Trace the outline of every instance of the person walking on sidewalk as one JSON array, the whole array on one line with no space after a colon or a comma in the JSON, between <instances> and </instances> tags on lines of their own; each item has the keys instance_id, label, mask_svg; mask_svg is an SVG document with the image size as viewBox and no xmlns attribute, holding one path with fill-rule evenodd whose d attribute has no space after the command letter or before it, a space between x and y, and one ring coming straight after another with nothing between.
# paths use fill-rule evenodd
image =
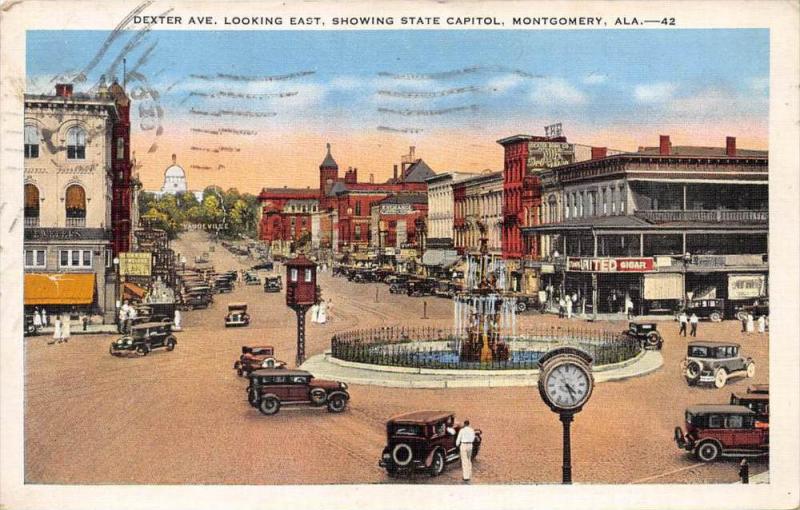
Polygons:
<instances>
[{"instance_id":1,"label":"person walking on sidewalk","mask_svg":"<svg viewBox=\"0 0 800 510\"><path fill-rule=\"evenodd\" d=\"M565 301L563 297L559 297L559 318L563 319L565 316Z\"/></svg>"},{"instance_id":2,"label":"person walking on sidewalk","mask_svg":"<svg viewBox=\"0 0 800 510\"><path fill-rule=\"evenodd\" d=\"M61 336L59 343L63 341L63 342L67 343L71 335L71 314L65 313L62 321Z\"/></svg>"},{"instance_id":3,"label":"person walking on sidewalk","mask_svg":"<svg viewBox=\"0 0 800 510\"><path fill-rule=\"evenodd\" d=\"M473 445L475 438L475 434L474 429L471 428L469 420L465 420L464 425L460 430L456 438L456 447L459 448L462 471L462 478L465 483L469 483L471 478L472 468L472 459Z\"/></svg>"},{"instance_id":4,"label":"person walking on sidewalk","mask_svg":"<svg viewBox=\"0 0 800 510\"><path fill-rule=\"evenodd\" d=\"M755 330L754 318L752 314L748 312L747 317L747 321L746 330L747 334L752 334Z\"/></svg>"},{"instance_id":5,"label":"person walking on sidewalk","mask_svg":"<svg viewBox=\"0 0 800 510\"><path fill-rule=\"evenodd\" d=\"M679 334L685 337L687 334L687 325L688 319L685 310L682 310L678 318L679 326L680 324Z\"/></svg>"},{"instance_id":6,"label":"person walking on sidewalk","mask_svg":"<svg viewBox=\"0 0 800 510\"><path fill-rule=\"evenodd\" d=\"M56 314L54 322L54 331L52 336L52 340L47 343L52 345L61 339L62 331L62 326L60 317Z\"/></svg>"},{"instance_id":7,"label":"person walking on sidewalk","mask_svg":"<svg viewBox=\"0 0 800 510\"><path fill-rule=\"evenodd\" d=\"M758 325L758 332L762 334L766 332L766 319L764 315L760 315L757 321Z\"/></svg>"},{"instance_id":8,"label":"person walking on sidewalk","mask_svg":"<svg viewBox=\"0 0 800 510\"><path fill-rule=\"evenodd\" d=\"M566 299L566 308L567 318L571 320L573 308L573 300L568 296Z\"/></svg>"},{"instance_id":9,"label":"person walking on sidewalk","mask_svg":"<svg viewBox=\"0 0 800 510\"><path fill-rule=\"evenodd\" d=\"M33 316L33 324L36 331L38 334L38 330L39 330L43 327L42 320L38 307L36 307Z\"/></svg>"},{"instance_id":10,"label":"person walking on sidewalk","mask_svg":"<svg viewBox=\"0 0 800 510\"><path fill-rule=\"evenodd\" d=\"M691 317L689 318L690 328L690 336L695 337L697 336L697 329L699 320L696 314L692 313Z\"/></svg>"}]
</instances>

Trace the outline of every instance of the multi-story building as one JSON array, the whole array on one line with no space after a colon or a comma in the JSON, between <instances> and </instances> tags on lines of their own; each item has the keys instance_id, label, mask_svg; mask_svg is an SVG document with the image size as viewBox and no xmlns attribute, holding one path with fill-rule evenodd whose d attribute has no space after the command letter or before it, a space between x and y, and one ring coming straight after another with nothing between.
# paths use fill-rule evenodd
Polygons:
<instances>
[{"instance_id":1,"label":"multi-story building","mask_svg":"<svg viewBox=\"0 0 800 510\"><path fill-rule=\"evenodd\" d=\"M402 248L413 248L417 250L421 250L425 241L426 231L426 218L428 210L428 196L424 193L402 193L387 197L373 204L371 210L371 222L372 234L370 238L370 247L377 248L382 251L389 247L398 250Z\"/></svg>"},{"instance_id":2,"label":"multi-story building","mask_svg":"<svg viewBox=\"0 0 800 510\"><path fill-rule=\"evenodd\" d=\"M726 300L728 312L738 305L766 295L768 268L768 152L737 149L735 138L729 137L724 148L683 146L672 146L668 136L662 136L659 147L643 147L634 153L608 155L599 149L592 160L555 167L543 175L546 206L541 225L522 227L525 237L543 236L550 252L542 278L566 294L577 294L586 300L588 308L600 312L618 312L627 298L632 300L636 314L671 312L686 299L719 298Z\"/></svg>"},{"instance_id":3,"label":"multi-story building","mask_svg":"<svg viewBox=\"0 0 800 510\"><path fill-rule=\"evenodd\" d=\"M259 229L260 239L270 245L271 253L289 256L294 243L298 241L307 233L318 239L320 230L314 231L314 223L313 219L319 211L319 197L318 190L309 188L285 188L264 188L258 196L261 206L260 210Z\"/></svg>"},{"instance_id":4,"label":"multi-story building","mask_svg":"<svg viewBox=\"0 0 800 510\"><path fill-rule=\"evenodd\" d=\"M427 179L428 193L427 238L422 261L431 271L442 270L455 263L459 258L454 242L454 224L455 220L454 209L454 185L476 174L449 172L436 175Z\"/></svg>"},{"instance_id":5,"label":"multi-story building","mask_svg":"<svg viewBox=\"0 0 800 510\"><path fill-rule=\"evenodd\" d=\"M71 311L102 315L106 321L113 320L118 289L113 261L115 254L129 249L131 242L130 208L132 191L129 152L129 99L122 87L115 82L109 89L101 86L97 95L73 94L72 85L57 84L55 95L25 95L24 155L25 159L25 306L46 308L48 312Z\"/></svg>"},{"instance_id":6,"label":"multi-story building","mask_svg":"<svg viewBox=\"0 0 800 510\"><path fill-rule=\"evenodd\" d=\"M485 236L488 240L489 253L500 256L502 252L503 172L486 172L461 180L453 185L454 207L454 241L455 247L460 253L477 252L480 248L480 239Z\"/></svg>"}]
</instances>

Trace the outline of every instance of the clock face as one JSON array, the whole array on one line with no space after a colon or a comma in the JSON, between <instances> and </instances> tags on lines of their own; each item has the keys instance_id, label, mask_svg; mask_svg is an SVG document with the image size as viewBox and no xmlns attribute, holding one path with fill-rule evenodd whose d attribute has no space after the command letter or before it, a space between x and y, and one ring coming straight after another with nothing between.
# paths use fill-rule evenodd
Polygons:
<instances>
[{"instance_id":1,"label":"clock face","mask_svg":"<svg viewBox=\"0 0 800 510\"><path fill-rule=\"evenodd\" d=\"M590 397L593 382L589 373L585 367L573 361L558 362L544 374L544 393L550 404L558 408L567 410L581 407Z\"/></svg>"}]
</instances>

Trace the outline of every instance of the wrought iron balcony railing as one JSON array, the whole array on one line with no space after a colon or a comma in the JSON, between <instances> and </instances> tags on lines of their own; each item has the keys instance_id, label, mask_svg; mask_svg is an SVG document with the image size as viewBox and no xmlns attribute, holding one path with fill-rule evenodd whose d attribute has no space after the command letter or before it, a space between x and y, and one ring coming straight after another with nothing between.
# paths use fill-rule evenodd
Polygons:
<instances>
[{"instance_id":1,"label":"wrought iron balcony railing","mask_svg":"<svg viewBox=\"0 0 800 510\"><path fill-rule=\"evenodd\" d=\"M634 215L647 221L655 223L678 222L732 223L767 223L769 219L769 214L768 210L636 210Z\"/></svg>"}]
</instances>

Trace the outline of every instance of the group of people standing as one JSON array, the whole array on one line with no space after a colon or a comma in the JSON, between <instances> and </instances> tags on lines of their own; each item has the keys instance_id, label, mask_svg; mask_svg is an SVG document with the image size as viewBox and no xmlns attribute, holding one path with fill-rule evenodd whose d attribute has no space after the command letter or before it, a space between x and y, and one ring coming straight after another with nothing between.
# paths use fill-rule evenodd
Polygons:
<instances>
[{"instance_id":1,"label":"group of people standing","mask_svg":"<svg viewBox=\"0 0 800 510\"><path fill-rule=\"evenodd\" d=\"M68 312L57 314L48 314L46 309L39 310L37 306L33 313L33 325L37 331L50 326L51 320L54 329L52 337L47 343L51 345L57 343L67 342L71 336L72 314ZM84 324L87 319L83 319Z\"/></svg>"},{"instance_id":2,"label":"group of people standing","mask_svg":"<svg viewBox=\"0 0 800 510\"><path fill-rule=\"evenodd\" d=\"M768 318L764 315L760 315L756 320L752 313L746 313L741 319L742 328L741 333L751 334L754 333L757 327L758 333L765 333L768 326Z\"/></svg>"},{"instance_id":3,"label":"group of people standing","mask_svg":"<svg viewBox=\"0 0 800 510\"><path fill-rule=\"evenodd\" d=\"M314 323L323 324L327 323L329 314L331 309L331 301L322 299L319 303L315 303L311 308L311 321Z\"/></svg>"}]
</instances>

